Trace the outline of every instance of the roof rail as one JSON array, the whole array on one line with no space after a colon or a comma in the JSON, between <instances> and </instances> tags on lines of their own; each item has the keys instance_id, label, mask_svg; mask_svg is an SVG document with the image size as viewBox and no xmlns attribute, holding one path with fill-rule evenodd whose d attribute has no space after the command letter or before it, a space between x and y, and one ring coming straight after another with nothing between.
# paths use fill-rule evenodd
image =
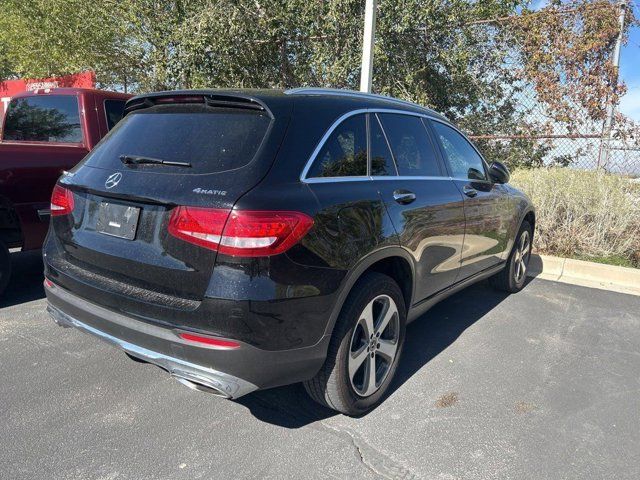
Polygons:
<instances>
[{"instance_id":1,"label":"roof rail","mask_svg":"<svg viewBox=\"0 0 640 480\"><path fill-rule=\"evenodd\" d=\"M367 98L383 100L407 106L416 107L433 113L437 113L430 109L412 102L407 101L383 95L368 93L345 89L306 87L300 87L298 88L289 89L283 92L289 95L303 94L306 95L321 95L325 94Z\"/></svg>"}]
</instances>

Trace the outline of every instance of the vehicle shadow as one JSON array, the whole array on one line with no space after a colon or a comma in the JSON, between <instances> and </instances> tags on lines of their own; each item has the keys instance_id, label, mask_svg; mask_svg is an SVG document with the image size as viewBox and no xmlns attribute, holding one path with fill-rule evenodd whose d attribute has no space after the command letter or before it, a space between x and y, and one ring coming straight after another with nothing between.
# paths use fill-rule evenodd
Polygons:
<instances>
[{"instance_id":1,"label":"vehicle shadow","mask_svg":"<svg viewBox=\"0 0 640 480\"><path fill-rule=\"evenodd\" d=\"M6 290L0 297L0 308L8 307L44 298L45 295L43 285L43 269L42 254L40 250L32 250L24 252L14 252L10 254L12 265L12 274Z\"/></svg>"},{"instance_id":2,"label":"vehicle shadow","mask_svg":"<svg viewBox=\"0 0 640 480\"><path fill-rule=\"evenodd\" d=\"M509 294L496 291L485 281L470 287L444 300L408 326L404 350L394 381L389 389L388 396L396 391L420 369L451 344L469 327L504 300ZM311 423L336 415L337 412L318 405L307 396L302 384L255 392L236 401L248 408L258 420L288 428L299 428Z\"/></svg>"}]
</instances>

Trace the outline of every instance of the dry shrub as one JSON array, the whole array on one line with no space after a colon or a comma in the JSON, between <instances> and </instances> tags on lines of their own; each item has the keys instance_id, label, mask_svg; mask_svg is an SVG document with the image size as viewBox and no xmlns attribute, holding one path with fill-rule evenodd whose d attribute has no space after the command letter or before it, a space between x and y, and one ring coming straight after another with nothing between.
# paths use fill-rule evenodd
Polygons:
<instances>
[{"instance_id":1,"label":"dry shrub","mask_svg":"<svg viewBox=\"0 0 640 480\"><path fill-rule=\"evenodd\" d=\"M513 173L511 183L528 194L536 208L536 235L534 247L538 252L567 257L606 258L623 258L633 265L640 266L640 183L615 175L591 171L583 171L566 168L519 169Z\"/></svg>"}]
</instances>

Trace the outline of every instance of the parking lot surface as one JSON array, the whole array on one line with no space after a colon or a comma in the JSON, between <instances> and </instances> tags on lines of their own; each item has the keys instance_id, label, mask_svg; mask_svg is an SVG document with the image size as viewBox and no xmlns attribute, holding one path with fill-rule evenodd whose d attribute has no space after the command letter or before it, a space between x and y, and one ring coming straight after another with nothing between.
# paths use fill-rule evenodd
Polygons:
<instances>
[{"instance_id":1,"label":"parking lot surface","mask_svg":"<svg viewBox=\"0 0 640 480\"><path fill-rule=\"evenodd\" d=\"M640 479L640 297L636 297L533 279L519 295L499 294L483 283L461 292L441 303L408 327L406 348L392 392L381 406L362 418L347 418L315 405L298 385L254 393L234 402L184 388L157 367L132 362L122 352L76 330L58 328L46 313L38 253L14 253L15 278L0 304L0 477L4 479L140 479L249 478L556 479Z\"/></svg>"}]
</instances>

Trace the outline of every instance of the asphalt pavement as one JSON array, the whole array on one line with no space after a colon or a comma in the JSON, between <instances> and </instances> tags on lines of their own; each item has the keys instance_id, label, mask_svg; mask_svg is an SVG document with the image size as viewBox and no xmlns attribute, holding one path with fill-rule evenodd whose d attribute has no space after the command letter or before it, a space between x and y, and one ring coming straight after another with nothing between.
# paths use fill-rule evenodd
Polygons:
<instances>
[{"instance_id":1,"label":"asphalt pavement","mask_svg":"<svg viewBox=\"0 0 640 480\"><path fill-rule=\"evenodd\" d=\"M407 346L390 396L375 410L362 418L349 418L320 407L307 398L300 385L253 393L234 402L184 388L157 367L133 362L116 349L76 330L58 328L46 314L40 260L37 253L13 253L16 276L0 303L0 479L210 479L225 478L364 479L387 478L415 479L640 479L640 297L533 279L521 293L509 296L494 291L485 283L473 286L442 302L407 328Z\"/></svg>"}]
</instances>

